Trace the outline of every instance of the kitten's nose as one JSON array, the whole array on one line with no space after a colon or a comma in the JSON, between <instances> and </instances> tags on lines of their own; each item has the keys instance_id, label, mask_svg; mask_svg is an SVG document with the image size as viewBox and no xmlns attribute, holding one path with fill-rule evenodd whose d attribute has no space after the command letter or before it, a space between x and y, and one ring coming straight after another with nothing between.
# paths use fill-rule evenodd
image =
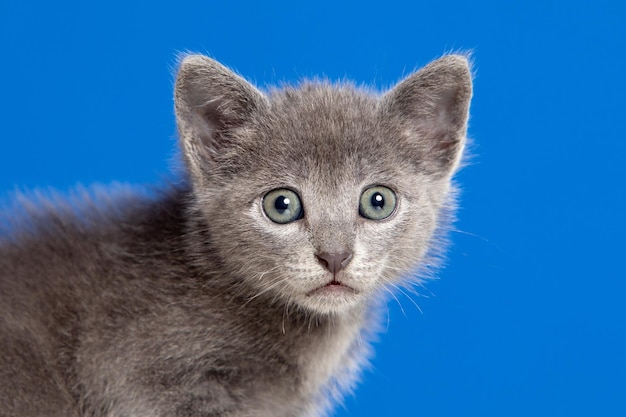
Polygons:
<instances>
[{"instance_id":1,"label":"kitten's nose","mask_svg":"<svg viewBox=\"0 0 626 417\"><path fill-rule=\"evenodd\" d=\"M335 253L321 252L316 255L322 265L331 272L335 274L342 269L346 267L352 258L353 254L351 252Z\"/></svg>"}]
</instances>

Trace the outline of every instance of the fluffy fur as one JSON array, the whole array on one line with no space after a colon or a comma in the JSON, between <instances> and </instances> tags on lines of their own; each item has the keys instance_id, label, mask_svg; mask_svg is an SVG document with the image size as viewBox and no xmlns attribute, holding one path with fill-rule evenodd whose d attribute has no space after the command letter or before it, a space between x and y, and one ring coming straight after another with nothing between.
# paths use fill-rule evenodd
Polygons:
<instances>
[{"instance_id":1,"label":"fluffy fur","mask_svg":"<svg viewBox=\"0 0 626 417\"><path fill-rule=\"evenodd\" d=\"M186 171L179 183L150 192L100 192L77 201L24 202L21 207L26 211L0 238L0 416L138 417L143 416L283 417L324 415L352 385L367 356L366 333L374 327L372 307L424 263L450 204L451 178L458 166L464 147L472 78L465 57L447 55L410 76L380 97L350 86L316 82L263 93L216 61L198 55L183 59L175 85L176 114ZM301 218L286 224L275 224L263 210L263 196L281 187L298 193L304 210ZM361 192L374 185L388 186L398 198L394 214L383 220L370 220L358 214ZM339 253L350 255L337 272L322 257ZM323 290L330 281L342 283L337 291Z\"/></svg>"}]
</instances>

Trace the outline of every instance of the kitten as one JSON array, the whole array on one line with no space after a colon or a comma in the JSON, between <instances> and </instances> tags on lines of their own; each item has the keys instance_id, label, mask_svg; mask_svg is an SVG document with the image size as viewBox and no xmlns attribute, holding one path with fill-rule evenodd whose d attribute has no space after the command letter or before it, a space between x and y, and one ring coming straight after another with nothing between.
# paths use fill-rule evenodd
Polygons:
<instances>
[{"instance_id":1,"label":"kitten","mask_svg":"<svg viewBox=\"0 0 626 417\"><path fill-rule=\"evenodd\" d=\"M13 222L0 241L0 415L62 417L214 416L283 417L326 415L345 391L351 388L367 355L366 333L374 326L372 310L384 293L420 268L428 258L451 204L451 179L462 157L472 86L467 60L461 56L445 56L410 76L380 97L347 85L304 82L300 87L262 92L214 60L196 55L183 59L175 83L175 110L186 171L180 183L149 192L93 192L79 200L27 202L21 207L29 214Z\"/></svg>"}]
</instances>

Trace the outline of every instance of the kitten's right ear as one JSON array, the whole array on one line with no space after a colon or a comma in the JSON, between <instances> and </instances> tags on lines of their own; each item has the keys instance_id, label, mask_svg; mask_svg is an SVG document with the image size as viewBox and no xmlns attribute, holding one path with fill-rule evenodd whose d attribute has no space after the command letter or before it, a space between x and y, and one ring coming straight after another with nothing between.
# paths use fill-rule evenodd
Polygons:
<instances>
[{"instance_id":1,"label":"kitten's right ear","mask_svg":"<svg viewBox=\"0 0 626 417\"><path fill-rule=\"evenodd\" d=\"M191 169L200 175L211 161L233 139L228 133L233 129L243 125L253 114L266 106L265 96L258 90L244 79L213 59L200 55L189 55L182 60L177 74L175 86L175 107L178 129L185 158Z\"/></svg>"}]
</instances>

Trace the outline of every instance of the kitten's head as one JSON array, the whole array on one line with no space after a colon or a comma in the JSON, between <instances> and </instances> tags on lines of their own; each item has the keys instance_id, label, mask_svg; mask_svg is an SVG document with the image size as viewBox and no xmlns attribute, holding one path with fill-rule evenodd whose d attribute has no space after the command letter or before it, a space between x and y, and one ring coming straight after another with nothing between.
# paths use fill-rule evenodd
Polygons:
<instances>
[{"instance_id":1,"label":"kitten's head","mask_svg":"<svg viewBox=\"0 0 626 417\"><path fill-rule=\"evenodd\" d=\"M194 189L195 205L205 218L214 250L227 270L258 295L263 294L322 314L340 312L362 304L388 286L393 286L417 268L429 250L441 213L448 201L451 177L458 166L464 147L471 89L471 78L466 57L447 55L411 75L380 97L347 85L335 85L319 82L263 93L219 63L203 56L193 55L183 59L176 81L175 98L178 127L184 156Z\"/></svg>"}]
</instances>

